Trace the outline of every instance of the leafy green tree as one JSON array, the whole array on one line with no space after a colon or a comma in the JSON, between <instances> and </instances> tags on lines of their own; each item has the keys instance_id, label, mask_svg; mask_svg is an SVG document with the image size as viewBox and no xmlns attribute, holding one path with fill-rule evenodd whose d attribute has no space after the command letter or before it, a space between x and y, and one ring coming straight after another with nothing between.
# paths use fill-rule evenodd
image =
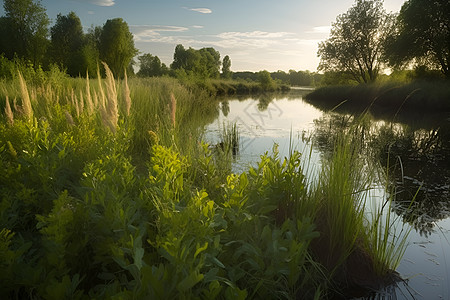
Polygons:
<instances>
[{"instance_id":1,"label":"leafy green tree","mask_svg":"<svg viewBox=\"0 0 450 300\"><path fill-rule=\"evenodd\" d=\"M263 90L267 91L271 91L275 89L275 84L270 74L267 70L263 70L263 71L258 72L258 79L260 83Z\"/></svg>"},{"instance_id":2,"label":"leafy green tree","mask_svg":"<svg viewBox=\"0 0 450 300\"><path fill-rule=\"evenodd\" d=\"M204 71L207 78L218 78L220 74L219 70L221 65L220 57L220 53L213 48L211 47L207 47L209 48L203 48L199 50L198 50L201 55L201 66L205 67Z\"/></svg>"},{"instance_id":3,"label":"leafy green tree","mask_svg":"<svg viewBox=\"0 0 450 300\"><path fill-rule=\"evenodd\" d=\"M231 68L231 60L229 56L227 55L223 58L222 65L222 77L226 79L230 79L232 75Z\"/></svg>"},{"instance_id":4,"label":"leafy green tree","mask_svg":"<svg viewBox=\"0 0 450 300\"><path fill-rule=\"evenodd\" d=\"M133 37L126 22L122 18L109 19L104 25L99 38L99 45L100 59L106 63L107 63L114 75L118 77L124 77L124 71L127 70L132 62L133 57L139 52L135 47Z\"/></svg>"},{"instance_id":5,"label":"leafy green tree","mask_svg":"<svg viewBox=\"0 0 450 300\"><path fill-rule=\"evenodd\" d=\"M430 68L439 69L448 78L450 78L450 2L447 0L409 0L403 4L398 19L396 35L388 41L386 48L387 55L392 66L397 67L414 61L417 66L425 66Z\"/></svg>"},{"instance_id":6,"label":"leafy green tree","mask_svg":"<svg viewBox=\"0 0 450 300\"><path fill-rule=\"evenodd\" d=\"M167 66L163 63L162 64L160 60L157 55L156 57L148 53L140 56L138 58L140 66L140 69L137 74L138 76L147 77L161 76L167 74L168 70Z\"/></svg>"},{"instance_id":7,"label":"leafy green tree","mask_svg":"<svg viewBox=\"0 0 450 300\"><path fill-rule=\"evenodd\" d=\"M394 20L394 16L385 12L382 0L356 0L354 5L345 13L338 16L335 23L332 24L331 35L327 40L319 44L318 55L321 60L318 69L320 71L346 72L352 76L358 83L375 81L379 72L384 66L383 51L385 42L388 36L392 35Z\"/></svg>"},{"instance_id":8,"label":"leafy green tree","mask_svg":"<svg viewBox=\"0 0 450 300\"><path fill-rule=\"evenodd\" d=\"M67 69L67 73L72 76L77 76L86 72L86 63L84 63L83 47L84 47L86 43L81 22L79 18L74 12L71 12L65 16L58 14L55 25L51 29L51 43L48 51L51 61Z\"/></svg>"},{"instance_id":9,"label":"leafy green tree","mask_svg":"<svg viewBox=\"0 0 450 300\"><path fill-rule=\"evenodd\" d=\"M170 67L174 70L187 68L186 67L187 63L187 59L186 50L182 44L178 44L175 48L173 59L174 57L174 59Z\"/></svg>"},{"instance_id":10,"label":"leafy green tree","mask_svg":"<svg viewBox=\"0 0 450 300\"><path fill-rule=\"evenodd\" d=\"M3 5L6 16L2 17L0 21L1 28L0 47L0 52L4 53L7 58L11 59L16 55L20 58L24 58L29 60L36 66L42 63L48 43L47 39L49 20L45 9L39 0L35 1L31 0L4 0Z\"/></svg>"},{"instance_id":11,"label":"leafy green tree","mask_svg":"<svg viewBox=\"0 0 450 300\"><path fill-rule=\"evenodd\" d=\"M183 45L180 44L175 47L174 58L173 62L171 65L171 70L182 70L186 72L186 74L198 76L204 78L219 78L219 71L221 63L220 58L220 53L213 48L203 48L199 50L196 50L190 47L189 49L185 49Z\"/></svg>"}]
</instances>

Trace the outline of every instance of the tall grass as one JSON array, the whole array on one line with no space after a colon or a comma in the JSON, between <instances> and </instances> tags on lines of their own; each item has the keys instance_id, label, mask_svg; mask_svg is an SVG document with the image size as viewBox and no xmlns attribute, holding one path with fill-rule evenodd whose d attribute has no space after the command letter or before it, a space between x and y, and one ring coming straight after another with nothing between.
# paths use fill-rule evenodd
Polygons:
<instances>
[{"instance_id":1,"label":"tall grass","mask_svg":"<svg viewBox=\"0 0 450 300\"><path fill-rule=\"evenodd\" d=\"M0 294L3 298L106 298L110 297L175 299L184 298L224 299L267 298L275 299L316 298L328 295L331 289L348 283L365 284L356 280L355 263L365 261L366 271L383 276L398 260L401 253L385 241L386 233L391 233L391 227L383 227L379 217L370 228L364 214L365 194L370 187L370 173L359 156L360 138L347 134L335 139L336 145L331 160L324 162L316 189L310 189L302 168L302 155L293 150L288 157L280 157L276 147L261 157L259 164L240 174L232 174L227 157L238 151L239 135L236 124L224 126L222 140L227 153L216 154L201 140L202 128L218 116L218 103L210 99L207 92L194 93L171 78L133 79L117 82L106 66L106 79L74 79L61 86L35 86L20 80L0 84L0 102L5 108L0 125L0 165L4 171L0 174L0 254L2 268ZM10 106L8 98L18 98L21 105ZM378 273L374 271L374 263L383 264ZM24 108L27 95L31 99L29 108ZM14 123L8 121L13 114Z\"/></svg>"}]
</instances>

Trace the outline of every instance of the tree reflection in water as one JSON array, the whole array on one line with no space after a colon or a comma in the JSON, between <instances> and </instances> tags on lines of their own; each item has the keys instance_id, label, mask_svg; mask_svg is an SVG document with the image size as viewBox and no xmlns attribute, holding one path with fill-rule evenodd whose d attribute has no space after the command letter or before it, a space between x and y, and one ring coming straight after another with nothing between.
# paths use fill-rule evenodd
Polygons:
<instances>
[{"instance_id":1,"label":"tree reflection in water","mask_svg":"<svg viewBox=\"0 0 450 300\"><path fill-rule=\"evenodd\" d=\"M314 135L315 142L326 158L332 151L333 142L337 135L343 131L354 130L355 135L360 138L365 146L362 155L370 155L375 163L379 164L380 169L386 169L384 173L389 183L391 190L395 195L395 202L392 209L407 222L413 225L418 232L426 235L434 229L435 222L450 217L450 127L447 121L443 121L439 127L425 129L397 123L389 123L382 121L376 121L367 114L357 118L347 114L329 113L315 122L316 127Z\"/></svg>"}]
</instances>

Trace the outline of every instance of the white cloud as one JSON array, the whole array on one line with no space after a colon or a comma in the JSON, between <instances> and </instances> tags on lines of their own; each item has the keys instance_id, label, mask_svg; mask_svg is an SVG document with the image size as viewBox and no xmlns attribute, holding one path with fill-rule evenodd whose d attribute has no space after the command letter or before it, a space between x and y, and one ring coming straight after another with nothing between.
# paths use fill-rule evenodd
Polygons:
<instances>
[{"instance_id":1,"label":"white cloud","mask_svg":"<svg viewBox=\"0 0 450 300\"><path fill-rule=\"evenodd\" d=\"M289 38L293 36L293 33L283 32L273 32L254 31L250 32L225 32L216 36L219 40L215 42L215 45L225 48L246 47L259 48L263 48L268 47L272 45L280 45L285 43Z\"/></svg>"},{"instance_id":2,"label":"white cloud","mask_svg":"<svg viewBox=\"0 0 450 300\"><path fill-rule=\"evenodd\" d=\"M87 14L92 15L96 14L95 13L94 11L88 11Z\"/></svg>"},{"instance_id":3,"label":"white cloud","mask_svg":"<svg viewBox=\"0 0 450 300\"><path fill-rule=\"evenodd\" d=\"M290 32L275 32L259 31L237 32L224 32L217 34L205 34L201 35L197 34L199 31L192 30L196 25L188 27L166 26L129 26L135 36L135 41L139 43L141 48L151 52L165 60L165 63L170 64L172 57L170 54L176 44L182 44L185 48L192 47L196 49L207 47L213 47L220 52L222 56L229 55L233 62L233 70L250 70L254 71L263 69L274 70L305 69L314 70L318 63L318 59L314 57L310 58L308 54L317 52L317 43L320 41L316 35L309 38L301 37L298 33ZM159 53L154 49L165 49Z\"/></svg>"},{"instance_id":4,"label":"white cloud","mask_svg":"<svg viewBox=\"0 0 450 300\"><path fill-rule=\"evenodd\" d=\"M140 42L167 42L167 38L172 38L170 37L162 37L160 32L183 32L189 29L185 27L176 26L156 25L130 25L130 29L134 36L135 41Z\"/></svg>"},{"instance_id":5,"label":"white cloud","mask_svg":"<svg viewBox=\"0 0 450 300\"><path fill-rule=\"evenodd\" d=\"M203 27L205 26L198 25L193 25L192 28L199 29L205 28Z\"/></svg>"},{"instance_id":6,"label":"white cloud","mask_svg":"<svg viewBox=\"0 0 450 300\"><path fill-rule=\"evenodd\" d=\"M250 32L228 32L222 33L218 35L220 38L228 39L229 38L251 38L264 39L268 39L279 38L292 35L292 33L284 32L269 32L257 31L254 31Z\"/></svg>"},{"instance_id":7,"label":"white cloud","mask_svg":"<svg viewBox=\"0 0 450 300\"><path fill-rule=\"evenodd\" d=\"M317 27L313 27L312 30L305 32L308 33L318 33L322 34L325 33L329 33L331 30L331 26L315 26Z\"/></svg>"},{"instance_id":8,"label":"white cloud","mask_svg":"<svg viewBox=\"0 0 450 300\"><path fill-rule=\"evenodd\" d=\"M90 3L94 5L101 6L111 6L115 5L115 0L77 0L75 1L81 2L85 2Z\"/></svg>"},{"instance_id":9,"label":"white cloud","mask_svg":"<svg viewBox=\"0 0 450 300\"><path fill-rule=\"evenodd\" d=\"M212 10L208 8L186 8L186 9L197 12L205 14L209 14L212 13Z\"/></svg>"}]
</instances>

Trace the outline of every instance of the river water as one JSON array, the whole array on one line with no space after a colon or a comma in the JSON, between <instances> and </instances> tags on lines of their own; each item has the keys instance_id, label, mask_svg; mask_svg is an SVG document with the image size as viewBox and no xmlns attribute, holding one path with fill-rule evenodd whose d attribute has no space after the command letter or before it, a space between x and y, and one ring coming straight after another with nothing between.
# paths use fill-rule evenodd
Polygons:
<instances>
[{"instance_id":1,"label":"river water","mask_svg":"<svg viewBox=\"0 0 450 300\"><path fill-rule=\"evenodd\" d=\"M426 117L434 122L422 122L415 116L409 124L387 122L378 116L370 121L375 130L376 140L388 144L391 159L397 167L392 169L392 182L395 187L396 199L393 210L400 221L408 224L413 228L409 236L406 252L397 270L406 281L382 290L371 299L450 299L450 131L450 115ZM287 156L292 148L299 149L309 166L303 166L307 176L313 176L319 168L323 153L326 149L326 143L320 143L333 130L340 130L337 124L350 116L343 114L325 112L302 100L310 89L294 89L289 94L248 98L229 98L221 100L219 117L206 127L205 139L212 144L220 142L220 131L229 124L236 124L240 135L240 150L233 166L234 172L240 172L259 161L260 156L268 150L269 154L274 144L278 144L280 156ZM385 163L386 156L380 155L381 165ZM401 121L409 119L405 116Z\"/></svg>"}]
</instances>

